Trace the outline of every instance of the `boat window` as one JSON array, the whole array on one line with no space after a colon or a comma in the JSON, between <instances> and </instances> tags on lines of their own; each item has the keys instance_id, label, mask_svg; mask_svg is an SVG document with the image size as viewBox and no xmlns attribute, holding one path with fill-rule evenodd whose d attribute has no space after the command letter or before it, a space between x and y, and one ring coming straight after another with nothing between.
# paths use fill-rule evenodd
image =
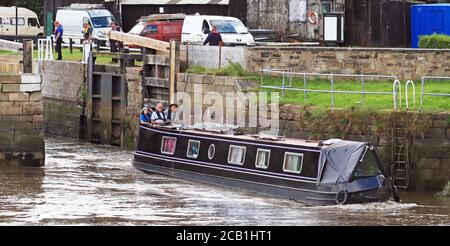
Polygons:
<instances>
[{"instance_id":1,"label":"boat window","mask_svg":"<svg viewBox=\"0 0 450 246\"><path fill-rule=\"evenodd\" d=\"M246 148L246 147L231 145L229 149L228 162L230 164L239 165L243 165L245 160Z\"/></svg>"},{"instance_id":2,"label":"boat window","mask_svg":"<svg viewBox=\"0 0 450 246\"><path fill-rule=\"evenodd\" d=\"M215 155L215 145L213 144L211 144L208 150L208 157L211 161L214 157Z\"/></svg>"},{"instance_id":3,"label":"boat window","mask_svg":"<svg viewBox=\"0 0 450 246\"><path fill-rule=\"evenodd\" d=\"M173 137L168 137L164 136L162 139L161 149L161 153L170 155L174 155L176 147L177 138Z\"/></svg>"},{"instance_id":4,"label":"boat window","mask_svg":"<svg viewBox=\"0 0 450 246\"><path fill-rule=\"evenodd\" d=\"M200 147L200 141L189 140L188 148L187 153L187 157L195 159L197 159L199 155Z\"/></svg>"},{"instance_id":5,"label":"boat window","mask_svg":"<svg viewBox=\"0 0 450 246\"><path fill-rule=\"evenodd\" d=\"M303 154L293 153L285 153L284 163L283 168L284 172L288 172L293 173L300 174L302 170L303 158Z\"/></svg>"},{"instance_id":6,"label":"boat window","mask_svg":"<svg viewBox=\"0 0 450 246\"><path fill-rule=\"evenodd\" d=\"M374 147L367 147L367 148L363 157L360 161L360 164L359 164L354 176L357 178L361 178L377 176L381 174L381 170L379 167L375 152L373 148Z\"/></svg>"},{"instance_id":7,"label":"boat window","mask_svg":"<svg viewBox=\"0 0 450 246\"><path fill-rule=\"evenodd\" d=\"M256 164L255 164L257 168L261 168L266 169L269 167L270 155L271 150L262 149L258 149L257 152L256 160Z\"/></svg>"}]
</instances>

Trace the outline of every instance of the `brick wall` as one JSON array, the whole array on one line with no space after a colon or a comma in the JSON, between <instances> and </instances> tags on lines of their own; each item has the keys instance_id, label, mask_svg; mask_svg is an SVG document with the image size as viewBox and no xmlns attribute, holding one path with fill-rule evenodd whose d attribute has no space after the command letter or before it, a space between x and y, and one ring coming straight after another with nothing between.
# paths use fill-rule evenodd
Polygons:
<instances>
[{"instance_id":1,"label":"brick wall","mask_svg":"<svg viewBox=\"0 0 450 246\"><path fill-rule=\"evenodd\" d=\"M0 74L0 164L17 165L40 166L44 165L45 157L45 148L43 130L43 112L41 88L41 78L39 75L27 74L23 75L9 74Z\"/></svg>"}]
</instances>

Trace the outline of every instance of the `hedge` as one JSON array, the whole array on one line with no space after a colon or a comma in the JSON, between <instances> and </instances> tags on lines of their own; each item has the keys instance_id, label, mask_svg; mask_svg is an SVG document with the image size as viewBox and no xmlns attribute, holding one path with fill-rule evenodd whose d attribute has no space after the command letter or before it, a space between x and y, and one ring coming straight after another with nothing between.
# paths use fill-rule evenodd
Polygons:
<instances>
[{"instance_id":1,"label":"hedge","mask_svg":"<svg viewBox=\"0 0 450 246\"><path fill-rule=\"evenodd\" d=\"M420 38L419 45L420 48L425 48L444 49L450 49L450 36L446 35L436 34L432 35L421 36Z\"/></svg>"}]
</instances>

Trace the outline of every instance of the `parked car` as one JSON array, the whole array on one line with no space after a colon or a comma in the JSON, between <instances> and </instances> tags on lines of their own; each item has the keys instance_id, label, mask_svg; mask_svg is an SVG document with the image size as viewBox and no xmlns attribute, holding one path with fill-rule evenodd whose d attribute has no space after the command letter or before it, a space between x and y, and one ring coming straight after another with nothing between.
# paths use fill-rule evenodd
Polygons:
<instances>
[{"instance_id":1,"label":"parked car","mask_svg":"<svg viewBox=\"0 0 450 246\"><path fill-rule=\"evenodd\" d=\"M174 40L180 41L181 37L182 29L185 16L184 14L159 14L157 15L153 15L146 17L141 18L138 22L128 33L141 36L168 42ZM138 46L129 43L128 47L133 48L138 48Z\"/></svg>"},{"instance_id":2,"label":"parked car","mask_svg":"<svg viewBox=\"0 0 450 246\"><path fill-rule=\"evenodd\" d=\"M92 4L73 4L69 7L65 7L57 10L56 19L58 21L63 25L64 29L64 36L82 36L83 27L83 23L88 22L90 23L93 30L93 39L104 39L105 43L108 34L111 29L111 22L116 22L115 18L110 12L110 11L98 5Z\"/></svg>"},{"instance_id":3,"label":"parked car","mask_svg":"<svg viewBox=\"0 0 450 246\"><path fill-rule=\"evenodd\" d=\"M242 22L238 19L233 17L197 15L190 15L186 16L182 14L178 14L174 15L155 15L144 18L138 21L137 25L132 28L129 33L168 42L172 39L180 40L185 44L202 44L207 37L212 26L217 26L218 31L221 33L225 45L247 45L251 46L256 44L256 43L252 35ZM133 45L129 45L129 47L137 47Z\"/></svg>"},{"instance_id":4,"label":"parked car","mask_svg":"<svg viewBox=\"0 0 450 246\"><path fill-rule=\"evenodd\" d=\"M19 7L17 20L18 34L20 36L34 37L39 36L43 36L44 28L40 24L38 19L37 14L30 10L25 8ZM0 36L16 36L16 7L0 7Z\"/></svg>"},{"instance_id":5,"label":"parked car","mask_svg":"<svg viewBox=\"0 0 450 246\"><path fill-rule=\"evenodd\" d=\"M186 16L183 26L182 35L182 43L189 44L202 44L207 37L210 31L212 26L216 26L218 31L222 36L223 42L227 45L245 45L250 46L257 45L252 35L244 24L238 19L233 17L198 15L194 15L192 16Z\"/></svg>"}]
</instances>

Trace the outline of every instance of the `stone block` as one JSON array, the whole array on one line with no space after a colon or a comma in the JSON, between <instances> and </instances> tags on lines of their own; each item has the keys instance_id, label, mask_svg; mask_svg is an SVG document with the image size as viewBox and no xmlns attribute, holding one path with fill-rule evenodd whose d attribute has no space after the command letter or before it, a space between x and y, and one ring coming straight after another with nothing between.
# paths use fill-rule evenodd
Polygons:
<instances>
[{"instance_id":1,"label":"stone block","mask_svg":"<svg viewBox=\"0 0 450 246\"><path fill-rule=\"evenodd\" d=\"M19 151L20 152L24 151L29 152L44 152L45 145L44 142L44 135L42 130L30 129L32 130L16 130L14 133L15 151Z\"/></svg>"},{"instance_id":2,"label":"stone block","mask_svg":"<svg viewBox=\"0 0 450 246\"><path fill-rule=\"evenodd\" d=\"M12 102L17 101L15 102L20 102L29 101L29 94L27 93L9 93L9 101Z\"/></svg>"},{"instance_id":3,"label":"stone block","mask_svg":"<svg viewBox=\"0 0 450 246\"><path fill-rule=\"evenodd\" d=\"M4 121L0 122L0 130L13 130L28 129L32 129L33 127L33 125L31 121L20 121L16 120L14 121Z\"/></svg>"},{"instance_id":4,"label":"stone block","mask_svg":"<svg viewBox=\"0 0 450 246\"><path fill-rule=\"evenodd\" d=\"M41 82L41 75L37 74L23 74L21 80L23 85L24 84L40 84Z\"/></svg>"},{"instance_id":5,"label":"stone block","mask_svg":"<svg viewBox=\"0 0 450 246\"><path fill-rule=\"evenodd\" d=\"M450 116L450 114L445 112L441 112L443 113L436 113L431 115L432 119L435 120L443 120L443 121L447 120Z\"/></svg>"},{"instance_id":6,"label":"stone block","mask_svg":"<svg viewBox=\"0 0 450 246\"><path fill-rule=\"evenodd\" d=\"M441 137L445 136L446 132L445 133L445 128L432 128L426 132L425 137L438 138L443 138Z\"/></svg>"},{"instance_id":7,"label":"stone block","mask_svg":"<svg viewBox=\"0 0 450 246\"><path fill-rule=\"evenodd\" d=\"M9 74L0 74L0 83L4 84L8 84L12 83L13 84L17 84L21 83L21 75Z\"/></svg>"},{"instance_id":8,"label":"stone block","mask_svg":"<svg viewBox=\"0 0 450 246\"><path fill-rule=\"evenodd\" d=\"M1 130L0 128L0 151L6 151L10 149L13 144L14 138L14 132L10 130Z\"/></svg>"},{"instance_id":9,"label":"stone block","mask_svg":"<svg viewBox=\"0 0 450 246\"><path fill-rule=\"evenodd\" d=\"M24 102L23 105L23 114L26 115L39 115L43 113L43 106L42 102Z\"/></svg>"},{"instance_id":10,"label":"stone block","mask_svg":"<svg viewBox=\"0 0 450 246\"><path fill-rule=\"evenodd\" d=\"M433 120L433 127L438 128L446 128L448 126L448 122L444 120Z\"/></svg>"},{"instance_id":11,"label":"stone block","mask_svg":"<svg viewBox=\"0 0 450 246\"><path fill-rule=\"evenodd\" d=\"M448 181L447 182L450 180L450 172L445 170L437 169L436 169L434 173L434 180Z\"/></svg>"},{"instance_id":12,"label":"stone block","mask_svg":"<svg viewBox=\"0 0 450 246\"><path fill-rule=\"evenodd\" d=\"M4 84L2 90L4 92L34 92L41 91L41 85L39 84Z\"/></svg>"},{"instance_id":13,"label":"stone block","mask_svg":"<svg viewBox=\"0 0 450 246\"><path fill-rule=\"evenodd\" d=\"M421 180L425 180L425 181L429 180L433 180L434 178L434 169L418 169L416 173L417 177L421 179Z\"/></svg>"},{"instance_id":14,"label":"stone block","mask_svg":"<svg viewBox=\"0 0 450 246\"><path fill-rule=\"evenodd\" d=\"M29 101L33 101L31 102L38 101L42 101L42 92L31 92L33 93L29 93Z\"/></svg>"},{"instance_id":15,"label":"stone block","mask_svg":"<svg viewBox=\"0 0 450 246\"><path fill-rule=\"evenodd\" d=\"M441 159L440 162L440 168L443 169L448 169L446 170L450 171L450 159Z\"/></svg>"},{"instance_id":16,"label":"stone block","mask_svg":"<svg viewBox=\"0 0 450 246\"><path fill-rule=\"evenodd\" d=\"M224 81L224 85L227 86L234 86L236 78L232 77L226 77Z\"/></svg>"},{"instance_id":17,"label":"stone block","mask_svg":"<svg viewBox=\"0 0 450 246\"><path fill-rule=\"evenodd\" d=\"M438 159L422 159L419 164L418 167L421 169L439 169L440 167L440 160Z\"/></svg>"},{"instance_id":18,"label":"stone block","mask_svg":"<svg viewBox=\"0 0 450 246\"><path fill-rule=\"evenodd\" d=\"M0 102L4 101L8 101L9 100L9 96L8 93L4 93L0 91ZM1 86L0 84L0 88L1 90Z\"/></svg>"},{"instance_id":19,"label":"stone block","mask_svg":"<svg viewBox=\"0 0 450 246\"><path fill-rule=\"evenodd\" d=\"M21 115L22 113L22 102L0 102L0 115Z\"/></svg>"}]
</instances>

